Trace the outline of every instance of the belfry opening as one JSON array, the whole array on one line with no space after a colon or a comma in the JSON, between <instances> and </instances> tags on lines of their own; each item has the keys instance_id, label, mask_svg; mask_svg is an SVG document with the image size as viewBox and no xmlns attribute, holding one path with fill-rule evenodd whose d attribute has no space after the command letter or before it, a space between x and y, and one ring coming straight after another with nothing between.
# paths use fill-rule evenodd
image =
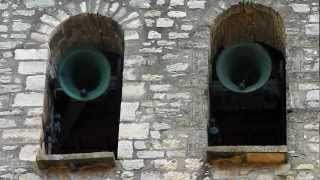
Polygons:
<instances>
[{"instance_id":1,"label":"belfry opening","mask_svg":"<svg viewBox=\"0 0 320 180\"><path fill-rule=\"evenodd\" d=\"M105 151L112 152L117 156L118 137L121 99L122 93L122 80L124 45L124 36L120 25L109 17L86 13L73 16L61 23L56 29L49 43L50 53L49 63L47 69L43 125L44 136L43 143L44 148L47 154L59 154L82 153L98 152Z\"/></svg>"},{"instance_id":2,"label":"belfry opening","mask_svg":"<svg viewBox=\"0 0 320 180\"><path fill-rule=\"evenodd\" d=\"M211 55L209 71L211 72L209 76L210 104L210 117L208 125L208 142L209 146L248 146L252 145L256 146L271 145L286 145L286 82L285 59L285 32L282 19L279 14L272 9L262 5L256 4L248 5L240 4L233 6L221 14L215 21L211 28Z\"/></svg>"}]
</instances>

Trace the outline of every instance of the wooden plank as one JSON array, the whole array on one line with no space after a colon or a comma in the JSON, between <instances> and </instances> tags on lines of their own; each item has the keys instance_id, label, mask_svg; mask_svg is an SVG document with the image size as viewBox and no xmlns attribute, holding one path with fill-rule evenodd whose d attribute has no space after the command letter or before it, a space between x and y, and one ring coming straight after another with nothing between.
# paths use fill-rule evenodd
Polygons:
<instances>
[{"instance_id":1,"label":"wooden plank","mask_svg":"<svg viewBox=\"0 0 320 180\"><path fill-rule=\"evenodd\" d=\"M112 152L101 152L87 153L65 154L46 154L41 151L38 151L36 158L37 166L38 164L39 169L58 168L64 167L73 170L84 166L95 165L100 164L98 165L103 165L113 167L115 164L115 160L114 153Z\"/></svg>"}]
</instances>

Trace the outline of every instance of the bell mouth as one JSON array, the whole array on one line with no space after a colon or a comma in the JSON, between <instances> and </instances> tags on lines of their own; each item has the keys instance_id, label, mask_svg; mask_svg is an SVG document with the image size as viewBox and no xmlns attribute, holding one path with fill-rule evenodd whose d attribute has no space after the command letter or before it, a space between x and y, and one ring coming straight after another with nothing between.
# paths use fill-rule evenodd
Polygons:
<instances>
[{"instance_id":1,"label":"bell mouth","mask_svg":"<svg viewBox=\"0 0 320 180\"><path fill-rule=\"evenodd\" d=\"M240 43L226 49L222 51L217 60L216 66L216 70L218 78L224 87L234 92L245 93L253 92L260 88L268 81L271 74L272 68L272 62L270 57L267 51L260 45L256 43Z\"/></svg>"},{"instance_id":2,"label":"bell mouth","mask_svg":"<svg viewBox=\"0 0 320 180\"><path fill-rule=\"evenodd\" d=\"M67 53L65 57L59 60L60 63L58 67L58 81L63 91L70 97L76 100L81 101L85 101L92 100L102 95L107 89L109 85L111 73L111 69L110 64L108 60L100 51L92 49L74 49Z\"/></svg>"}]
</instances>

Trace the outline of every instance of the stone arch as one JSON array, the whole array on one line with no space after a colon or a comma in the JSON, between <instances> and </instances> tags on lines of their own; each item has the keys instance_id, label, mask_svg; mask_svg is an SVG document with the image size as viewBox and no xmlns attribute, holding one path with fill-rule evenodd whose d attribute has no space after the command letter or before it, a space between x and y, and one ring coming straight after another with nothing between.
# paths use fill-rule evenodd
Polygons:
<instances>
[{"instance_id":1,"label":"stone arch","mask_svg":"<svg viewBox=\"0 0 320 180\"><path fill-rule=\"evenodd\" d=\"M210 27L211 33L211 57L215 56L219 49L228 47L238 42L242 41L246 41L263 42L275 48L281 52L285 55L286 40L285 29L284 23L280 14L271 8L260 4L256 4L248 6L240 5L232 5L230 8L226 10L215 19L214 24Z\"/></svg>"},{"instance_id":2,"label":"stone arch","mask_svg":"<svg viewBox=\"0 0 320 180\"><path fill-rule=\"evenodd\" d=\"M227 104L227 102L238 104L241 109L243 105L249 108L250 103L239 103L240 99L244 97L248 98L258 96L259 92L261 97L268 98L261 95L266 94L263 90L259 91L256 91L257 95L237 95L222 86L220 81L217 77L216 68L216 61L222 51L236 44L246 42L259 43L268 53L272 60L272 72L268 82L265 86L269 88L274 88L271 82L279 80L279 85L275 86L280 92L272 92L279 95L278 99L282 99L273 106L279 107L282 111L277 112L275 107L274 112L279 120L281 128L279 131L279 138L281 135L280 141L267 142L268 140L262 143L277 145L282 145L286 144L286 85L285 63L286 47L286 39L284 23L280 14L271 8L260 4L255 4L249 5L239 4L233 6L221 13L210 27L210 31L211 45L209 63L209 73L210 109L210 117L209 126L215 127L219 126L224 127L225 131L232 131L233 125L225 125L229 123L237 124L230 119L237 119L236 117L230 118L222 113L225 109L220 108L224 106L231 115L233 113L228 111L233 108ZM252 145L246 140L235 140L226 134L220 134L226 139L231 138L222 142L213 142L215 138L211 138L212 142L211 145L220 143L224 145ZM256 145L258 141L253 139L251 144ZM223 100L223 97L228 97L228 100ZM241 130L239 130L238 134L242 134ZM214 110L219 108L224 110ZM236 110L237 105L233 106ZM242 119L251 119L246 117ZM243 135L247 132L245 129ZM277 99L275 97L274 103ZM227 122L229 118L230 122ZM273 132L268 132L269 134ZM210 142L210 134L209 137Z\"/></svg>"},{"instance_id":3,"label":"stone arch","mask_svg":"<svg viewBox=\"0 0 320 180\"><path fill-rule=\"evenodd\" d=\"M140 15L140 12L130 5L128 1L118 0L115 1L111 0L99 0L95 1L83 1L79 3L71 1L65 2L60 2L53 8L47 9L44 14L41 15L38 23L33 26L29 37L29 41L32 46L41 49L41 52L45 52L47 48L50 50L48 58L50 67L50 60L59 56L61 49L54 48L57 42L53 39L58 39L57 33L62 24L63 24L69 19L73 17L79 17L84 14L90 15L94 15L101 18L106 18L110 20L110 25L114 28L119 30L117 35L122 36L122 38L117 46L108 50L114 50L114 52L121 52L122 60L126 59L127 53L125 53L124 49L129 49L133 52L137 51L136 44L138 43L126 43L123 41L134 42L141 41L145 37L143 27L144 29L144 23L143 16ZM44 136L42 134L41 141L42 150L44 148L43 139L44 141ZM42 125L48 123L44 117L43 119ZM48 111L48 107L44 107L44 112ZM48 104L46 97L44 104ZM48 71L47 74L52 73Z\"/></svg>"},{"instance_id":4,"label":"stone arch","mask_svg":"<svg viewBox=\"0 0 320 180\"><path fill-rule=\"evenodd\" d=\"M83 13L100 14L98 15L109 17L118 23L124 31L126 40L139 40L140 37L144 37L143 33L144 23L143 17L138 10L130 6L129 2L121 0L114 1L110 0L102 1L104 0L98 0L96 1L83 1L79 3L73 2L69 2L57 5L55 9L48 9L45 13L40 16L40 22L34 25L33 29L30 35L30 41L35 44L40 44L40 47L44 48L48 48L48 42L50 38L54 32L57 26L63 22L70 17Z\"/></svg>"}]
</instances>

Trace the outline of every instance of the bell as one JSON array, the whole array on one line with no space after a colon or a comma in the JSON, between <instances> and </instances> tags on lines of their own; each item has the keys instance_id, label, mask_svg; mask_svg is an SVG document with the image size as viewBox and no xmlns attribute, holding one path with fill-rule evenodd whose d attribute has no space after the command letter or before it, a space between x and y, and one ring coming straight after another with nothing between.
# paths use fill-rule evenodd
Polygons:
<instances>
[{"instance_id":1,"label":"bell","mask_svg":"<svg viewBox=\"0 0 320 180\"><path fill-rule=\"evenodd\" d=\"M271 74L272 66L272 62L270 57L267 51L260 45L256 43L239 43L228 48L222 51L217 60L216 66L216 70L217 76L222 85L228 89L234 92L243 93L247 93L255 91L262 87L269 79Z\"/></svg>"},{"instance_id":2,"label":"bell","mask_svg":"<svg viewBox=\"0 0 320 180\"><path fill-rule=\"evenodd\" d=\"M58 81L63 91L70 97L76 100L81 101L87 101L92 100L102 95L107 89L109 85L111 76L111 69L110 64L107 58L98 50L90 49L74 49L66 53L66 56L59 60L58 69Z\"/></svg>"}]
</instances>

